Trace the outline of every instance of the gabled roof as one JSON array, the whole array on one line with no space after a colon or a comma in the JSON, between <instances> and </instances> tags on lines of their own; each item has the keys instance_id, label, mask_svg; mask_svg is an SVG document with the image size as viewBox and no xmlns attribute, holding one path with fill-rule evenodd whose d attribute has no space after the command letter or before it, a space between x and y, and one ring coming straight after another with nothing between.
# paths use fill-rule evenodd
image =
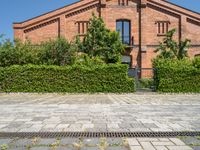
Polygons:
<instances>
[{"instance_id":1,"label":"gabled roof","mask_svg":"<svg viewBox=\"0 0 200 150\"><path fill-rule=\"evenodd\" d=\"M21 25L26 26L31 26L34 21L34 24L36 24L43 21L51 19L54 19L59 16L63 14L71 12L71 11L86 7L94 4L99 3L99 0L81 0L79 1L65 6L49 12L33 18L26 20L22 22L14 22L13 25L14 23L14 28L17 28L23 26Z\"/></svg>"},{"instance_id":2,"label":"gabled roof","mask_svg":"<svg viewBox=\"0 0 200 150\"><path fill-rule=\"evenodd\" d=\"M14 24L21 24L29 21L35 19L46 15L51 13L65 8L80 2L80 1L76 2L75 2L64 6L53 10L48 12L34 17L23 21L21 22L14 22Z\"/></svg>"},{"instance_id":3,"label":"gabled roof","mask_svg":"<svg viewBox=\"0 0 200 150\"><path fill-rule=\"evenodd\" d=\"M14 28L25 28L29 26L31 26L35 24L53 19L56 19L56 17L60 16L60 15L69 13L77 10L81 8L87 7L98 3L99 5L100 1L101 0L81 0L79 1L65 6L49 12L33 18L26 20L22 22L16 22L12 24L14 24ZM147 3L151 3L152 4L169 10L175 12L179 14L183 14L187 16L196 20L200 21L200 13L193 11L183 7L170 2L166 0L147 0Z\"/></svg>"},{"instance_id":4,"label":"gabled roof","mask_svg":"<svg viewBox=\"0 0 200 150\"><path fill-rule=\"evenodd\" d=\"M181 14L182 14L189 17L197 20L200 21L200 13L194 11L178 5L170 2L167 0L146 0L150 3L154 5L158 6L162 8L164 8L176 13Z\"/></svg>"},{"instance_id":5,"label":"gabled roof","mask_svg":"<svg viewBox=\"0 0 200 150\"><path fill-rule=\"evenodd\" d=\"M200 15L200 13L198 12L187 8L176 4L168 1L169 0L161 0L163 1L170 4L175 6L186 10L197 14Z\"/></svg>"}]
</instances>

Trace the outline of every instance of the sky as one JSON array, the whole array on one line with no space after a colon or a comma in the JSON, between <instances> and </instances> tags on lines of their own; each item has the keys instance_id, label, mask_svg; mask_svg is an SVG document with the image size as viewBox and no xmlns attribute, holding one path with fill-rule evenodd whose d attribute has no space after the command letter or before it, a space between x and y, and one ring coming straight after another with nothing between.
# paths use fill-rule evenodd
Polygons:
<instances>
[{"instance_id":1,"label":"sky","mask_svg":"<svg viewBox=\"0 0 200 150\"><path fill-rule=\"evenodd\" d=\"M9 38L13 41L13 34L12 23L15 22L20 22L34 17L53 10L78 1L79 0L0 0L0 34L4 34L5 38ZM200 13L200 1L198 0L167 0L169 1L179 5L195 11Z\"/></svg>"}]
</instances>

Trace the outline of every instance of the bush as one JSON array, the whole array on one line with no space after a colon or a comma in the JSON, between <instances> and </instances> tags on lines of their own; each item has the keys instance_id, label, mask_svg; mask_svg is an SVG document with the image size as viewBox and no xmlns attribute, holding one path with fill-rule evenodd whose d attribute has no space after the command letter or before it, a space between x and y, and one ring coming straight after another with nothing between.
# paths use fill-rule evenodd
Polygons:
<instances>
[{"instance_id":1,"label":"bush","mask_svg":"<svg viewBox=\"0 0 200 150\"><path fill-rule=\"evenodd\" d=\"M79 46L81 51L82 51L86 53L91 57L99 57L106 63L117 63L121 62L121 55L124 51L124 47L125 48L120 37L120 35L119 33L114 31L110 31L106 26L103 20L103 19L98 17L93 14L93 16L90 20L90 24L86 35L83 40L82 44L81 45L83 46Z\"/></svg>"},{"instance_id":2,"label":"bush","mask_svg":"<svg viewBox=\"0 0 200 150\"><path fill-rule=\"evenodd\" d=\"M58 39L48 41L40 44L41 45L34 45L29 41L22 43L19 41L15 41L15 43L10 42L12 41L7 40L3 40L0 44L0 67L4 67L14 65L18 65L33 64L37 65L41 64L50 65L56 65L60 66L67 65L73 65L78 57L78 47L76 43L69 43L66 39L62 38L56 38Z\"/></svg>"},{"instance_id":3,"label":"bush","mask_svg":"<svg viewBox=\"0 0 200 150\"><path fill-rule=\"evenodd\" d=\"M39 45L32 45L32 43L28 41L24 43L17 41L14 43L8 40L4 41L0 44L0 67L4 67L14 65L23 65L28 64L41 65L59 65L57 66L71 65L78 64L91 65L91 63L97 64L114 63L119 62L121 55L121 54L117 52L118 53L115 52L116 48L121 49L119 43L121 42L117 41L117 37L119 37L114 32L108 36L114 40L110 40L112 41L107 40L108 44L110 47L100 49L103 51L98 51L98 55L92 56L88 53L79 52L81 51L81 49L82 45L79 40L81 40L77 38L76 41L70 43L66 39L62 38L57 38L57 39L44 42ZM113 44L109 44L110 41Z\"/></svg>"},{"instance_id":4,"label":"bush","mask_svg":"<svg viewBox=\"0 0 200 150\"><path fill-rule=\"evenodd\" d=\"M75 61L76 66L77 65L81 65L88 66L88 67L91 66L102 65L106 63L100 58L98 57L92 57L92 58L87 55L88 54L83 53L79 53Z\"/></svg>"},{"instance_id":5,"label":"bush","mask_svg":"<svg viewBox=\"0 0 200 150\"><path fill-rule=\"evenodd\" d=\"M200 73L199 62L195 60L194 61L187 59L180 60L162 59L157 59L153 61L153 67L156 68L157 68L155 76L156 89L161 92L176 92L174 93L183 92L193 92L195 93L200 92Z\"/></svg>"},{"instance_id":6,"label":"bush","mask_svg":"<svg viewBox=\"0 0 200 150\"><path fill-rule=\"evenodd\" d=\"M34 64L38 64L39 62L39 60L40 48L39 48L35 46L31 46L30 42L26 42L22 44L22 43L18 41L17 40L15 44L8 40L6 40L0 44L0 65L1 67L10 66L15 64L22 65L31 63Z\"/></svg>"},{"instance_id":7,"label":"bush","mask_svg":"<svg viewBox=\"0 0 200 150\"><path fill-rule=\"evenodd\" d=\"M78 49L74 43L70 43L64 38L57 38L56 40L52 40L45 42L40 45L40 47L42 50L42 52L40 56L40 61L42 64L53 65L57 65L61 66L66 65L70 65L74 64L75 60L77 56L77 49Z\"/></svg>"},{"instance_id":8,"label":"bush","mask_svg":"<svg viewBox=\"0 0 200 150\"><path fill-rule=\"evenodd\" d=\"M159 52L159 55L157 55L158 58L169 59L182 59L188 57L188 50L190 47L191 40L187 39L183 40L185 41L180 41L180 45L175 39L174 41L174 35L176 31L176 29L173 29L168 32L167 33L165 37L162 42L160 42L159 46L155 51L155 52Z\"/></svg>"},{"instance_id":9,"label":"bush","mask_svg":"<svg viewBox=\"0 0 200 150\"><path fill-rule=\"evenodd\" d=\"M83 52L88 55L91 60L95 62L100 60L101 62L109 64L110 63L121 63L121 55L124 51L124 46L120 38L120 33L107 29L103 20L93 14L93 16L90 20L90 24L86 36L81 40L79 36L76 37L74 41L69 42L64 38L59 38L41 43L37 43L40 45L32 45L31 41L27 41L23 43L19 41L14 42L14 43L8 40L4 40L2 35L0 35L0 67L4 67L14 65L34 64L37 65L43 64L46 65L56 65L60 66L69 65L73 65L77 62L80 63L79 58L79 52ZM87 59L83 59L86 60L85 64L87 64Z\"/></svg>"},{"instance_id":10,"label":"bush","mask_svg":"<svg viewBox=\"0 0 200 150\"><path fill-rule=\"evenodd\" d=\"M61 66L31 65L26 65L22 66L16 65L8 67L0 68L0 87L2 92L66 92L73 93L92 92L90 93L99 92L114 92L112 93L134 92L135 88L134 87L134 83L133 79L128 78L127 71L129 67L125 65L113 64L111 65L102 65L90 67L82 66L65 66L59 67Z\"/></svg>"},{"instance_id":11,"label":"bush","mask_svg":"<svg viewBox=\"0 0 200 150\"><path fill-rule=\"evenodd\" d=\"M193 63L194 67L198 68L199 70L200 68L200 57L196 57L195 59L194 57Z\"/></svg>"},{"instance_id":12,"label":"bush","mask_svg":"<svg viewBox=\"0 0 200 150\"><path fill-rule=\"evenodd\" d=\"M153 79L146 78L142 78L138 80L139 84L138 82L139 88L152 88L153 84L154 86Z\"/></svg>"}]
</instances>

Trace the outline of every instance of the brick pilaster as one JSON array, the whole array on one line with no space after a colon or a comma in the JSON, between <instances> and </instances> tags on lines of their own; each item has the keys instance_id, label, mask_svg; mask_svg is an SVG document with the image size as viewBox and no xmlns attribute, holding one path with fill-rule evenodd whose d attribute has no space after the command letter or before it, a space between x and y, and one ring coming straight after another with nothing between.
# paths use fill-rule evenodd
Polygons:
<instances>
[{"instance_id":1,"label":"brick pilaster","mask_svg":"<svg viewBox=\"0 0 200 150\"><path fill-rule=\"evenodd\" d=\"M66 30L65 16L64 15L60 17L59 22L59 29L58 33L59 31L58 35L61 37L66 37L65 33L66 35L66 31L65 28Z\"/></svg>"},{"instance_id":2,"label":"brick pilaster","mask_svg":"<svg viewBox=\"0 0 200 150\"><path fill-rule=\"evenodd\" d=\"M139 23L140 27L140 62L139 67L143 68L147 67L145 66L146 62L145 64L146 54L147 49L146 44L147 43L146 34L147 32L146 25L148 22L147 23L146 12L147 14L146 10L147 12L146 7L147 1L145 0L141 0L139 8L140 10L140 19Z\"/></svg>"}]
</instances>

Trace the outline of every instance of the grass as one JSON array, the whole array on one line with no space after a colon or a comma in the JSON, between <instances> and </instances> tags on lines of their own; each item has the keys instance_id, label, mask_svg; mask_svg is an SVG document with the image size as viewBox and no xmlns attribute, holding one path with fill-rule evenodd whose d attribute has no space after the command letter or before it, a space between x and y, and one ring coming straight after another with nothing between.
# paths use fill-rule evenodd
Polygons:
<instances>
[{"instance_id":1,"label":"grass","mask_svg":"<svg viewBox=\"0 0 200 150\"><path fill-rule=\"evenodd\" d=\"M191 147L195 147L200 146L200 143L190 142L192 143L187 143L187 145ZM182 140L187 140L185 139L189 138L191 137L184 136L179 136L181 137L176 137ZM200 141L200 136L195 136L197 137L193 137Z\"/></svg>"},{"instance_id":2,"label":"grass","mask_svg":"<svg viewBox=\"0 0 200 150\"><path fill-rule=\"evenodd\" d=\"M200 140L200 136L197 136L197 139Z\"/></svg>"},{"instance_id":3,"label":"grass","mask_svg":"<svg viewBox=\"0 0 200 150\"><path fill-rule=\"evenodd\" d=\"M40 142L38 141L43 140L39 137L35 137L30 139L31 143L26 145L22 145L24 146L22 147L18 145L15 145L15 143L18 139L19 140L21 139L19 138L14 139L15 142L11 143L11 146L10 144L6 144L0 145L0 150L8 150L10 148L22 148L28 150L30 150L32 148L49 148L51 150L55 150L59 147L62 147L68 149L68 147L73 147L77 150L81 150L83 147L90 148L88 147L98 148L100 150L105 150L109 147L114 147L112 148L120 147L124 147L129 148L129 146L128 142L126 138L123 138L121 142L118 143L116 142L112 144L109 144L107 140L107 138L100 138L98 144L84 144L83 141L84 140L83 138L79 138L79 141L76 143L72 143L64 145L61 144L61 139L59 138L55 138L56 141L54 143L50 144L40 144Z\"/></svg>"},{"instance_id":4,"label":"grass","mask_svg":"<svg viewBox=\"0 0 200 150\"><path fill-rule=\"evenodd\" d=\"M6 144L4 144L0 146L1 150L7 150L8 149L8 145Z\"/></svg>"}]
</instances>

